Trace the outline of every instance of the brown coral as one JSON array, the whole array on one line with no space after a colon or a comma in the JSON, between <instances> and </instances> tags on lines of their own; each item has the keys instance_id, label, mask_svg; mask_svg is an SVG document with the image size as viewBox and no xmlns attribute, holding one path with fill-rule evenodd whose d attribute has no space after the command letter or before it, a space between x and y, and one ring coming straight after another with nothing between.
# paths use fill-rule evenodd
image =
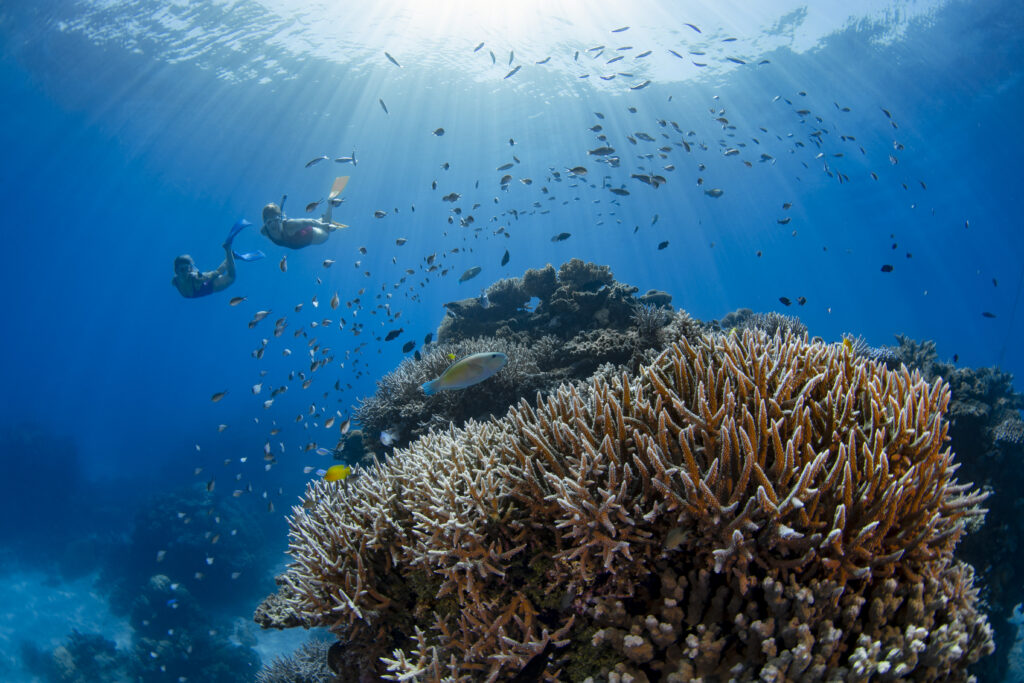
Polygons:
<instances>
[{"instance_id":1,"label":"brown coral","mask_svg":"<svg viewBox=\"0 0 1024 683\"><path fill-rule=\"evenodd\" d=\"M699 676L741 680L860 680L874 674L890 680L965 680L965 667L991 649L989 626L977 610L972 570L952 559L953 549L982 497L954 479L953 455L944 447L949 390L940 380L930 386L915 373L889 371L838 346L748 331L728 336L702 335L669 348L636 378L596 379L589 393L567 388L533 408L524 401L503 419L427 435L343 487L314 481L291 520L291 563L281 595L299 622L330 627L345 638L394 649L382 662L397 678L415 673L428 680L493 680L518 670L552 640L565 650L548 664L548 675L582 679L660 674L675 682Z\"/></svg>"}]
</instances>

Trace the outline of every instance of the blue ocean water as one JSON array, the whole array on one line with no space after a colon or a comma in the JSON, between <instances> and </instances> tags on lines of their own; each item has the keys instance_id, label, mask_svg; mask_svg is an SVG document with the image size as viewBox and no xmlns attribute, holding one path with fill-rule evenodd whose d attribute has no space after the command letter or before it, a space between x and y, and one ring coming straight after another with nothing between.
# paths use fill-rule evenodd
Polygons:
<instances>
[{"instance_id":1,"label":"blue ocean water","mask_svg":"<svg viewBox=\"0 0 1024 683\"><path fill-rule=\"evenodd\" d=\"M190 592L190 606L241 651L254 637L241 625L272 585L286 546L284 515L320 460L305 444L328 438L309 412L346 416L403 357L402 344L436 330L448 301L477 295L494 280L574 257L610 266L618 281L671 293L675 305L706 321L740 308L798 314L812 333L832 342L851 332L881 346L898 334L935 341L941 358L1022 375L1024 240L1019 217L1024 10L1017 2L918 2L710 4L642 3L392 3L345 7L313 2L94 2L61 0L0 6L0 185L7 218L1 377L5 391L0 572L6 572L0 679L34 680L23 640L48 653L77 628L134 648L130 602L158 569ZM286 253L258 233L261 207L286 195L292 217L325 195L337 175L351 176L334 219L350 225L321 245ZM267 259L237 265L237 280L227 291L191 301L170 286L174 256L190 252L203 271L218 266L225 233L240 217L256 223L236 239L238 250L263 249ZM313 337L336 359L311 373ZM587 151L605 144L617 150L618 167ZM448 273L423 273L424 258L434 252ZM354 153L359 164L308 161ZM199 499L215 478L216 507ZM460 285L458 275L477 265L481 274ZM264 409L271 386L290 386ZM632 175L662 175L658 188ZM278 318L288 319L283 336L272 335ZM256 311L271 311L263 322L248 326ZM265 444L277 459L266 469ZM262 360L252 354L268 339Z\"/></svg>"}]
</instances>

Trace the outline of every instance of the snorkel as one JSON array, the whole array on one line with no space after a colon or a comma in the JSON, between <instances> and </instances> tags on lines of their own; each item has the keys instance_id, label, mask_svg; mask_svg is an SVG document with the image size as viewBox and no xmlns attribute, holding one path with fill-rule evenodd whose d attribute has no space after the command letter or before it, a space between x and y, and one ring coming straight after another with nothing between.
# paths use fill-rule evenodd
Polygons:
<instances>
[{"instance_id":1,"label":"snorkel","mask_svg":"<svg viewBox=\"0 0 1024 683\"><path fill-rule=\"evenodd\" d=\"M280 230L280 224L283 220L283 211L279 206L273 203L269 203L263 208L262 213L263 224L261 232L267 233L269 227L276 222L278 225L278 230ZM286 194L282 199L282 205L286 198Z\"/></svg>"},{"instance_id":2,"label":"snorkel","mask_svg":"<svg viewBox=\"0 0 1024 683\"><path fill-rule=\"evenodd\" d=\"M199 272L195 264L193 258L188 254L182 254L175 258L174 263L174 270L176 275L178 275L180 266L187 266L187 272L181 275L195 277Z\"/></svg>"}]
</instances>

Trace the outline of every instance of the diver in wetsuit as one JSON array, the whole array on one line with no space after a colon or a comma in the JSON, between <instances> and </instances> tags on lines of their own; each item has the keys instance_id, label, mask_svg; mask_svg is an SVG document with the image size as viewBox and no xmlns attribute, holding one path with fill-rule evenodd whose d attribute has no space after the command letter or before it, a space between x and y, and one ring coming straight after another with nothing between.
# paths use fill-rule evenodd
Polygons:
<instances>
[{"instance_id":1,"label":"diver in wetsuit","mask_svg":"<svg viewBox=\"0 0 1024 683\"><path fill-rule=\"evenodd\" d=\"M255 261L264 258L264 253L259 250L241 253L234 251L232 247L235 237L246 227L252 224L243 218L232 226L223 245L226 255L225 259L215 271L199 272L191 255L183 253L174 259L174 275L171 282L185 298L199 298L225 289L236 280L235 259L246 261Z\"/></svg>"}]
</instances>

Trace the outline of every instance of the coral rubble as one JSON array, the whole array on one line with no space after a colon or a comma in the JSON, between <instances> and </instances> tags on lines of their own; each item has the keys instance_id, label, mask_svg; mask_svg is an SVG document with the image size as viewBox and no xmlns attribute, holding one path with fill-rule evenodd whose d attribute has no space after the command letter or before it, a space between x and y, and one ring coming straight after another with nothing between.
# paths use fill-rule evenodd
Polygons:
<instances>
[{"instance_id":1,"label":"coral rubble","mask_svg":"<svg viewBox=\"0 0 1024 683\"><path fill-rule=\"evenodd\" d=\"M949 387L940 379L930 384L917 372L889 370L838 345L825 345L781 329L774 337L748 328L730 336L705 332L684 336L632 376L598 373L589 387L566 385L534 404L522 401L503 418L430 432L341 485L314 480L289 520L291 564L256 617L263 627L327 626L360 656L342 661L338 680L358 680L360 666L397 680L499 680L538 662L557 680L890 680L967 680L966 666L991 651L991 630L979 607L972 569L952 556L968 522L980 519L983 494L953 478L957 465L947 446ZM601 273L574 268L563 278L584 293L608 286ZM533 289L554 297L549 276L532 277Z\"/></svg>"}]
</instances>

